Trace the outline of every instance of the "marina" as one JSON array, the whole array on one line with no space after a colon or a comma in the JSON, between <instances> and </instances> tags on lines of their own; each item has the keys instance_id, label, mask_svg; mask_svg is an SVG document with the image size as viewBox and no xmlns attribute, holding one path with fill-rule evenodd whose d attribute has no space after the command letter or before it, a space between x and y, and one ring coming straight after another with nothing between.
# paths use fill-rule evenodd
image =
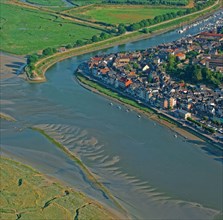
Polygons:
<instances>
[{"instance_id":1,"label":"marina","mask_svg":"<svg viewBox=\"0 0 223 220\"><path fill-rule=\"evenodd\" d=\"M194 27L196 27L202 25L202 27L199 27L199 30L202 31L209 31L214 29L218 27L223 25L223 11L219 11L218 13L214 15L209 17L202 20L200 20L192 24L181 27L179 30L176 31L180 34L185 33L190 29Z\"/></svg>"}]
</instances>

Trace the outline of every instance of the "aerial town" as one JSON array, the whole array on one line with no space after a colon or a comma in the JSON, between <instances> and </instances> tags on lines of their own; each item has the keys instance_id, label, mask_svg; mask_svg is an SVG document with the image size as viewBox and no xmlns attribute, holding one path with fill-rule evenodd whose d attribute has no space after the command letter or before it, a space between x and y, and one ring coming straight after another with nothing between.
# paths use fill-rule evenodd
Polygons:
<instances>
[{"instance_id":1,"label":"aerial town","mask_svg":"<svg viewBox=\"0 0 223 220\"><path fill-rule=\"evenodd\" d=\"M162 44L158 46L141 51L119 53L92 57L92 58L78 69L89 78L110 89L118 92L144 105L159 111L171 118L179 121L185 126L189 127L219 143L223 143L223 131L222 127L223 111L223 42L222 25L214 30L207 32L203 32L195 36L188 36L172 43Z\"/></svg>"},{"instance_id":2,"label":"aerial town","mask_svg":"<svg viewBox=\"0 0 223 220\"><path fill-rule=\"evenodd\" d=\"M223 0L0 0L0 137L0 220L16 219L117 220L187 220L223 220L223 43Z\"/></svg>"}]
</instances>

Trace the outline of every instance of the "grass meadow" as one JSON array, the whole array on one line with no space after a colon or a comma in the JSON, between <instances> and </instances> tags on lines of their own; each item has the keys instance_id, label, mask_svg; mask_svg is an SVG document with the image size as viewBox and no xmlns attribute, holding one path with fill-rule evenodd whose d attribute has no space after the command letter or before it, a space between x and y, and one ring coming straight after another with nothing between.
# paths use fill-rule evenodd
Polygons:
<instances>
[{"instance_id":1,"label":"grass meadow","mask_svg":"<svg viewBox=\"0 0 223 220\"><path fill-rule=\"evenodd\" d=\"M154 17L158 15L162 15L167 13L176 12L180 10L179 8L166 7L166 8L162 7L146 6L142 6L122 5L93 5L95 6L90 6L78 9L72 9L67 12L71 15L72 15L85 19L91 20L94 21L104 22L110 24L117 24L121 23L128 24L141 21L141 20L146 19L153 19Z\"/></svg>"},{"instance_id":2,"label":"grass meadow","mask_svg":"<svg viewBox=\"0 0 223 220\"><path fill-rule=\"evenodd\" d=\"M28 54L44 49L48 47L56 47L70 43L74 43L76 40L80 40L90 39L93 35L101 33L101 30L96 29L89 27L77 24L73 22L59 17L54 14L49 13L40 11L2 3L0 5L1 9L0 28L1 36L0 41L1 39L0 50L1 50L17 54Z\"/></svg>"}]
</instances>

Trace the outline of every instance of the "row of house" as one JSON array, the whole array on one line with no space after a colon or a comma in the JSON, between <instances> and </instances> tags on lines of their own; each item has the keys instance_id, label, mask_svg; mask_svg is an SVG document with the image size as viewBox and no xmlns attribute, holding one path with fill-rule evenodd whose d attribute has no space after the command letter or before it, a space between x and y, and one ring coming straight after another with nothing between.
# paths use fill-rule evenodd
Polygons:
<instances>
[{"instance_id":1,"label":"row of house","mask_svg":"<svg viewBox=\"0 0 223 220\"><path fill-rule=\"evenodd\" d=\"M121 91L134 98L159 109L167 110L170 113L176 110L181 113L178 115L183 118L188 117L196 117L201 120L204 116L211 118L223 118L223 84L217 89L208 88L206 85L197 85L187 84L177 79L177 77L168 75L165 70L168 58L170 54L175 56L178 61L178 65L183 67L189 63L187 55L190 51L197 52L190 62L203 66L207 66L210 70L222 72L223 68L223 54L218 52L222 50L223 40L223 34L206 33L202 33L198 35L181 39L172 43L162 44L155 47L140 51L133 52L117 53L106 55L93 57L88 61L87 66L89 74L103 83L116 89Z\"/></svg>"}]
</instances>

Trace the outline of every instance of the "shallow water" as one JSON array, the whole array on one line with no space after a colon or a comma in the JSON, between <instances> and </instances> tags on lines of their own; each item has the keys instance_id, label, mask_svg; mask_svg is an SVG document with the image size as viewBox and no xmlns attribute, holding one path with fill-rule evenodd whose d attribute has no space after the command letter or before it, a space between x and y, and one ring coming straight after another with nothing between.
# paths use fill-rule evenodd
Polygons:
<instances>
[{"instance_id":1,"label":"shallow water","mask_svg":"<svg viewBox=\"0 0 223 220\"><path fill-rule=\"evenodd\" d=\"M127 112L125 107L118 108L119 104L109 105L110 101L81 87L75 80L73 74L78 65L92 56L99 53L107 53L128 50L144 49L157 44L174 40L182 36L173 31L154 38L128 44L97 52L79 56L58 63L47 71L47 82L40 84L30 84L17 77L1 80L1 112L8 114L17 119L17 123L1 121L1 148L3 153L29 164L50 175L58 178L95 198L112 205L111 201L108 201L98 189L94 188L76 164L40 134L27 127L36 126L42 129L49 135L77 154L81 159L132 215L140 219L211 219L222 209L222 186L223 182L222 169L222 162L217 155L211 153L212 146L201 143L195 143L187 141L182 137L175 138L174 133L165 127L143 117L139 119L134 111ZM184 34L193 34L199 31L197 27Z\"/></svg>"}]
</instances>

